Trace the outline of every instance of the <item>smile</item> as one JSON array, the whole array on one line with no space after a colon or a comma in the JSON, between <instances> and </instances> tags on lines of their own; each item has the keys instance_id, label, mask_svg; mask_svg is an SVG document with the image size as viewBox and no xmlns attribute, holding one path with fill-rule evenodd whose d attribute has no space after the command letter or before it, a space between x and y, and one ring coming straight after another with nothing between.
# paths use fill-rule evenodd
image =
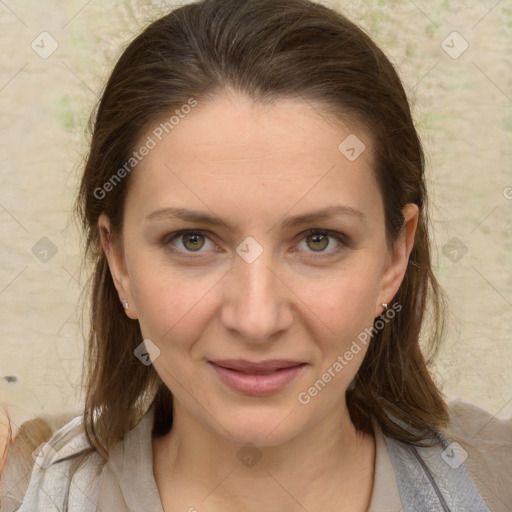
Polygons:
<instances>
[{"instance_id":1,"label":"smile","mask_svg":"<svg viewBox=\"0 0 512 512\"><path fill-rule=\"evenodd\" d=\"M281 390L297 377L306 363L274 361L259 363L251 363L243 361L229 361L231 362L218 361L214 363L209 360L209 364L213 369L221 381L231 389L238 392L249 395L268 395L273 394Z\"/></svg>"}]
</instances>

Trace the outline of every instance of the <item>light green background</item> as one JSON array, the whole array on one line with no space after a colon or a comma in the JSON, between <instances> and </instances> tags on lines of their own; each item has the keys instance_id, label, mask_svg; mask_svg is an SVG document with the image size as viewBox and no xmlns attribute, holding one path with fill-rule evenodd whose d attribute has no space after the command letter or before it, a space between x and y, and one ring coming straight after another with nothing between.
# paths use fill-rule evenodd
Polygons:
<instances>
[{"instance_id":1,"label":"light green background","mask_svg":"<svg viewBox=\"0 0 512 512\"><path fill-rule=\"evenodd\" d=\"M82 242L69 215L86 150L85 124L117 56L142 27L176 2L60 0L44 1L0 1L0 111L1 147L0 196L1 256L0 275L0 402L6 403L17 424L36 413L80 408L83 397L78 387L84 347L80 319L79 299L86 276L79 273ZM436 273L450 300L451 312L448 335L434 372L446 395L473 402L500 417L512 416L512 188L512 96L512 9L510 1L359 1L325 1L365 28L396 65L413 104L414 116L426 150L434 232ZM459 58L451 58L440 45L455 30L470 46ZM44 60L30 46L46 30L58 43L58 50ZM57 247L57 253L44 264L32 252L33 246L45 236ZM455 236L469 249L457 263L450 260L441 248Z\"/></svg>"}]
</instances>

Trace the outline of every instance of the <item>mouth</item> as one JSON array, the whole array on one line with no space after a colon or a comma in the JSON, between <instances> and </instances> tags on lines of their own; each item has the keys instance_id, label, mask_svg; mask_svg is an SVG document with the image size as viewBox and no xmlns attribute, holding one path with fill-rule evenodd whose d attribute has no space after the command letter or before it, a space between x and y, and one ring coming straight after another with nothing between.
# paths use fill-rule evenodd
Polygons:
<instances>
[{"instance_id":1,"label":"mouth","mask_svg":"<svg viewBox=\"0 0 512 512\"><path fill-rule=\"evenodd\" d=\"M208 361L209 364L223 383L233 390L248 395L268 395L273 394L281 390L297 377L301 371L307 364L299 361L281 360L271 360L259 362L252 362L244 360L224 360L220 361Z\"/></svg>"}]
</instances>

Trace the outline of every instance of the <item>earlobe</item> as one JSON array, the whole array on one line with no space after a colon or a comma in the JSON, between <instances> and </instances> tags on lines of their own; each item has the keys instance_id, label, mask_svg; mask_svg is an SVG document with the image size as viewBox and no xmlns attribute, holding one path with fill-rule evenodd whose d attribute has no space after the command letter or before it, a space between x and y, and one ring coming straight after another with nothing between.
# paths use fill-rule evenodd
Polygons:
<instances>
[{"instance_id":1,"label":"earlobe","mask_svg":"<svg viewBox=\"0 0 512 512\"><path fill-rule=\"evenodd\" d=\"M376 306L375 317L383 313L381 303L390 303L397 292L403 280L408 264L410 255L414 246L415 236L419 220L420 211L416 204L408 203L402 210L404 221L403 229L400 234L394 242L381 282L381 287Z\"/></svg>"},{"instance_id":2,"label":"earlobe","mask_svg":"<svg viewBox=\"0 0 512 512\"><path fill-rule=\"evenodd\" d=\"M98 219L98 226L102 248L107 259L111 275L119 297L120 303L123 303L123 308L129 318L134 319L138 318L131 290L130 281L122 253L119 247L117 247L113 241L111 231L109 219L103 212ZM129 304L129 309L124 305L123 301Z\"/></svg>"}]
</instances>

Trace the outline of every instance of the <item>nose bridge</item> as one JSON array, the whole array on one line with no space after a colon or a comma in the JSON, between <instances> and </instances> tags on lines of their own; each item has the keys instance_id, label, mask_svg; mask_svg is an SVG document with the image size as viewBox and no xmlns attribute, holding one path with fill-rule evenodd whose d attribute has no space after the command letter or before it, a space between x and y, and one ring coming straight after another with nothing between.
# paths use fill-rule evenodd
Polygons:
<instances>
[{"instance_id":1,"label":"nose bridge","mask_svg":"<svg viewBox=\"0 0 512 512\"><path fill-rule=\"evenodd\" d=\"M278 277L278 273L274 266L272 250L265 248L252 237L247 237L237 248L238 257L234 262L228 291L225 295L224 312L224 326L237 330L246 341L265 341L276 332L286 327L286 319L291 315L286 315L284 310L286 298L283 292L286 288Z\"/></svg>"}]
</instances>

